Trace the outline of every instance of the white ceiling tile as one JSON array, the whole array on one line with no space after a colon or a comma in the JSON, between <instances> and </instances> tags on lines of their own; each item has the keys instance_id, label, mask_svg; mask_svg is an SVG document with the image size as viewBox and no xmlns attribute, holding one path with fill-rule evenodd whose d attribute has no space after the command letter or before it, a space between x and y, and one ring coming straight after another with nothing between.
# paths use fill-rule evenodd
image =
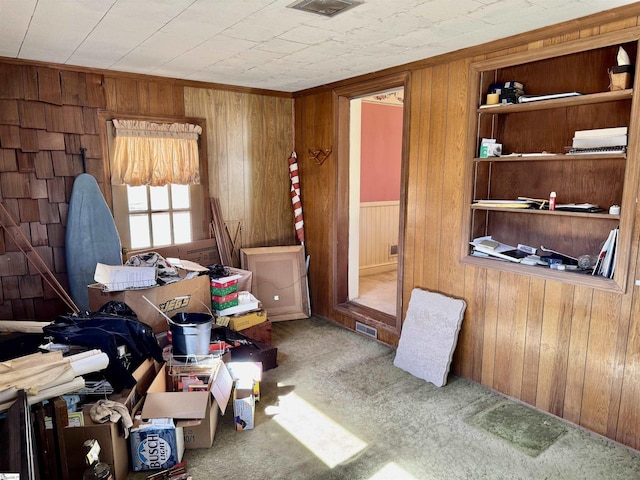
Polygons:
<instances>
[{"instance_id":1,"label":"white ceiling tile","mask_svg":"<svg viewBox=\"0 0 640 480\"><path fill-rule=\"evenodd\" d=\"M278 53L289 54L303 50L310 47L309 46L298 42L294 42L286 40L279 38L275 38L269 41L261 43L256 49L274 52Z\"/></svg>"},{"instance_id":2,"label":"white ceiling tile","mask_svg":"<svg viewBox=\"0 0 640 480\"><path fill-rule=\"evenodd\" d=\"M293 41L310 45L317 45L328 40L334 36L335 32L311 26L304 25L292 29L277 37L286 40Z\"/></svg>"},{"instance_id":3,"label":"white ceiling tile","mask_svg":"<svg viewBox=\"0 0 640 480\"><path fill-rule=\"evenodd\" d=\"M426 0L366 0L363 4L331 18L286 8L294 0L110 0L0 0L0 55L4 56L159 75L288 91L303 89L460 49L634 2L630 0Z\"/></svg>"},{"instance_id":4,"label":"white ceiling tile","mask_svg":"<svg viewBox=\"0 0 640 480\"><path fill-rule=\"evenodd\" d=\"M10 57L14 57L19 55L20 50L25 33L29 25L30 20L36 4L36 0L2 0L0 3L0 55Z\"/></svg>"}]
</instances>

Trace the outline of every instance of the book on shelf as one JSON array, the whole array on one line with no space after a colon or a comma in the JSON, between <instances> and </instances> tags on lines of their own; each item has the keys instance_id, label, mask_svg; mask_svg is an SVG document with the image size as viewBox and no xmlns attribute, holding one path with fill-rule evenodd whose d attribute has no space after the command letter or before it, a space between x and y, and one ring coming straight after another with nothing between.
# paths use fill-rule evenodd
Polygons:
<instances>
[{"instance_id":1,"label":"book on shelf","mask_svg":"<svg viewBox=\"0 0 640 480\"><path fill-rule=\"evenodd\" d=\"M518 248L498 241L489 236L475 238L473 241L469 242L473 247L472 255L486 257L491 257L516 263L520 263L522 259L528 255L528 253L517 249Z\"/></svg>"},{"instance_id":2,"label":"book on shelf","mask_svg":"<svg viewBox=\"0 0 640 480\"><path fill-rule=\"evenodd\" d=\"M621 127L603 128L599 129L579 130L574 132L574 138L606 137L609 136L619 136L624 135L625 137L628 133L628 127L623 126Z\"/></svg>"},{"instance_id":3,"label":"book on shelf","mask_svg":"<svg viewBox=\"0 0 640 480\"><path fill-rule=\"evenodd\" d=\"M604 210L597 204L585 203L575 204L577 203L568 203L566 204L560 204L556 205L555 209L558 210L575 212L596 213Z\"/></svg>"},{"instance_id":4,"label":"book on shelf","mask_svg":"<svg viewBox=\"0 0 640 480\"><path fill-rule=\"evenodd\" d=\"M521 199L511 200L502 200L498 199L494 200L488 199L481 199L475 201L472 206L501 208L505 208L524 209L529 208L534 203L530 200Z\"/></svg>"},{"instance_id":5,"label":"book on shelf","mask_svg":"<svg viewBox=\"0 0 640 480\"><path fill-rule=\"evenodd\" d=\"M602 276L608 278L612 278L615 271L615 260L617 256L616 254L618 243L618 239L619 227L614 228L616 229L611 230L601 249L595 266L591 275Z\"/></svg>"},{"instance_id":6,"label":"book on shelf","mask_svg":"<svg viewBox=\"0 0 640 480\"><path fill-rule=\"evenodd\" d=\"M572 148L582 148L613 147L626 146L628 142L627 134L623 135L600 136L586 137L574 137L572 143Z\"/></svg>"},{"instance_id":7,"label":"book on shelf","mask_svg":"<svg viewBox=\"0 0 640 480\"><path fill-rule=\"evenodd\" d=\"M581 148L570 148L567 155L593 154L625 154L627 151L627 145L622 145L620 146L599 147Z\"/></svg>"},{"instance_id":8,"label":"book on shelf","mask_svg":"<svg viewBox=\"0 0 640 480\"><path fill-rule=\"evenodd\" d=\"M556 99L560 98L564 98L583 95L578 92L566 92L564 93L547 94L539 95L523 95L518 98L518 103L526 103L538 101Z\"/></svg>"}]
</instances>

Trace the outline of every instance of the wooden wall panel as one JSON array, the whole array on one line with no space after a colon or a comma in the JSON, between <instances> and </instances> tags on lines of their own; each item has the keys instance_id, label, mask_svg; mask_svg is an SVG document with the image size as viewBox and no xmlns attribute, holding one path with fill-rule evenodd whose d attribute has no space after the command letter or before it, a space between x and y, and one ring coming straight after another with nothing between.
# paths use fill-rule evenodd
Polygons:
<instances>
[{"instance_id":1,"label":"wooden wall panel","mask_svg":"<svg viewBox=\"0 0 640 480\"><path fill-rule=\"evenodd\" d=\"M411 290L417 285L421 285L422 274L426 263L424 258L425 250L422 243L425 237L426 222L425 217L426 208L413 208L407 210L407 221L405 229L405 238L404 261L413 267L405 270L403 281L403 305L408 305L410 298ZM421 138L429 132L431 120L430 104L431 100L431 89L433 70L429 68L413 74L411 79L410 112L409 132L411 138ZM409 161L406 197L408 205L426 205L426 196L427 172L426 165L429 154L429 141L411 143L409 147Z\"/></svg>"},{"instance_id":2,"label":"wooden wall panel","mask_svg":"<svg viewBox=\"0 0 640 480\"><path fill-rule=\"evenodd\" d=\"M207 133L210 196L219 198L224 219L233 237L238 239L238 247L294 245L293 213L289 194L290 184L287 161L291 152L293 137L292 99L237 92L219 91L195 88L185 88L185 110L188 115L205 118L208 126ZM237 235L239 226L241 235Z\"/></svg>"},{"instance_id":3,"label":"wooden wall panel","mask_svg":"<svg viewBox=\"0 0 640 480\"><path fill-rule=\"evenodd\" d=\"M424 253L422 275L419 286L426 289L437 290L440 273L440 266L442 218L442 209L436 207L443 201L443 181L445 177L444 166L444 160L446 149L447 123L439 120L447 117L448 100L449 88L456 88L449 85L450 64L442 64L433 68L430 105L430 118L429 130L422 134L423 141L429 142L429 150L425 165L426 173L426 181L423 185L426 191L425 204L421 206L425 215L425 234L422 247Z\"/></svg>"},{"instance_id":4,"label":"wooden wall panel","mask_svg":"<svg viewBox=\"0 0 640 480\"><path fill-rule=\"evenodd\" d=\"M336 113L331 91L295 100L296 146L301 186L303 212L305 224L305 247L310 256L309 279L312 310L317 315L333 318L334 293L332 287L335 282L330 264L333 250L334 231L333 226L336 181L336 171L335 154L331 154L320 166L310 157L309 151L331 148L336 152L334 144L334 117Z\"/></svg>"},{"instance_id":5,"label":"wooden wall panel","mask_svg":"<svg viewBox=\"0 0 640 480\"><path fill-rule=\"evenodd\" d=\"M529 284L529 288L527 292L527 322L526 326L524 358L521 393L520 398L524 401L530 404L535 404L535 400L537 395L537 390L539 371L539 363L541 344L541 334L543 321L544 303L544 294L545 282L537 278L531 278Z\"/></svg>"},{"instance_id":6,"label":"wooden wall panel","mask_svg":"<svg viewBox=\"0 0 640 480\"><path fill-rule=\"evenodd\" d=\"M607 292L595 291L593 296L592 309L592 320L590 326L585 367L584 388L580 424L591 430L604 435L607 431L608 415L612 383L614 378L613 363L618 330L621 296Z\"/></svg>"},{"instance_id":7,"label":"wooden wall panel","mask_svg":"<svg viewBox=\"0 0 640 480\"><path fill-rule=\"evenodd\" d=\"M574 295L574 304L571 321L571 330L569 344L569 352L567 370L567 376L566 395L563 416L569 421L579 424L582 407L582 399L584 391L586 359L590 325L592 304L593 290L585 287L576 287Z\"/></svg>"},{"instance_id":8,"label":"wooden wall panel","mask_svg":"<svg viewBox=\"0 0 640 480\"><path fill-rule=\"evenodd\" d=\"M391 256L389 252L390 246L398 244L399 214L399 202L395 201L388 202L374 202L360 203L360 238L359 242L360 254L359 266L362 274L366 274L366 270L375 267L391 265L392 270L397 263L397 256Z\"/></svg>"},{"instance_id":9,"label":"wooden wall panel","mask_svg":"<svg viewBox=\"0 0 640 480\"><path fill-rule=\"evenodd\" d=\"M639 4L627 19L603 15L601 24L574 22L550 29L546 39L542 34L515 36L510 45L506 40L486 45L483 53L476 49L468 59L461 54L441 57L431 62L407 67L411 74L408 130L409 140L402 289L405 310L413 288L427 288L464 299L468 303L451 371L635 448L640 448L640 305L634 281L639 276L630 273L627 293L613 293L461 264L461 235L466 206L463 202L469 188L465 177L466 155L461 146L466 143L468 108L468 74L470 62L533 50L638 26ZM337 223L329 217L333 207L325 192L335 186L340 167L329 170L321 168L305 168L303 179L307 186L308 251L312 259L310 285L315 313L352 328L357 316L336 307L337 291L329 285L335 279L334 262L345 238L339 230L328 233ZM326 143L326 132L336 128L338 111L330 111L329 88L314 90L296 97L296 148L316 148ZM637 211L632 247L629 257L637 272L640 211ZM360 79L363 86L376 81L372 73ZM314 271L316 257L322 257L321 272ZM356 78L349 83L349 88L356 89L359 82ZM345 146L333 144L334 151L343 150Z\"/></svg>"},{"instance_id":10,"label":"wooden wall panel","mask_svg":"<svg viewBox=\"0 0 640 480\"><path fill-rule=\"evenodd\" d=\"M495 371L493 385L495 389L514 397L519 398L521 394L526 333L527 307L526 295L520 293L529 291L529 278L503 272L500 281L500 294L501 298L498 304L498 311L496 329Z\"/></svg>"}]
</instances>

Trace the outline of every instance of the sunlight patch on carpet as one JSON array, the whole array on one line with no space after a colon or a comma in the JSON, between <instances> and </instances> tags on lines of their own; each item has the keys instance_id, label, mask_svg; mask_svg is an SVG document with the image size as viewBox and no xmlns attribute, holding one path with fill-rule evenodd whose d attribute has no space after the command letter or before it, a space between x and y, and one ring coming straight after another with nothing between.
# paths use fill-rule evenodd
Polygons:
<instances>
[{"instance_id":1,"label":"sunlight patch on carpet","mask_svg":"<svg viewBox=\"0 0 640 480\"><path fill-rule=\"evenodd\" d=\"M547 415L516 403L508 402L502 402L478 413L465 420L468 424L486 431L496 436L529 456L536 457L554 443L566 430L566 426L561 422Z\"/></svg>"},{"instance_id":2,"label":"sunlight patch on carpet","mask_svg":"<svg viewBox=\"0 0 640 480\"><path fill-rule=\"evenodd\" d=\"M416 478L408 473L394 462L390 462L368 479L371 480L386 480L390 479L399 480L416 480Z\"/></svg>"},{"instance_id":3,"label":"sunlight patch on carpet","mask_svg":"<svg viewBox=\"0 0 640 480\"><path fill-rule=\"evenodd\" d=\"M268 407L265 413L274 415L273 420L301 443L328 466L332 468L348 460L359 453L367 447L367 443L355 436L294 393L279 397L279 407Z\"/></svg>"}]
</instances>

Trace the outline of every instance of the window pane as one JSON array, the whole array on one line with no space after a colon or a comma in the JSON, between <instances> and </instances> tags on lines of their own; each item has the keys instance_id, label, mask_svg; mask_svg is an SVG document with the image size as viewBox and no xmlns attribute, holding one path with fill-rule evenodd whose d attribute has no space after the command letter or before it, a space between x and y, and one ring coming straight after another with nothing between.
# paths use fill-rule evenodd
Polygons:
<instances>
[{"instance_id":1,"label":"window pane","mask_svg":"<svg viewBox=\"0 0 640 480\"><path fill-rule=\"evenodd\" d=\"M151 202L151 210L168 210L169 206L168 185L162 186L153 186L149 187L150 196ZM155 232L154 237L155 239Z\"/></svg>"},{"instance_id":2,"label":"window pane","mask_svg":"<svg viewBox=\"0 0 640 480\"><path fill-rule=\"evenodd\" d=\"M189 185L179 185L171 184L172 207L175 209L186 209L190 208L190 200Z\"/></svg>"},{"instance_id":3,"label":"window pane","mask_svg":"<svg viewBox=\"0 0 640 480\"><path fill-rule=\"evenodd\" d=\"M191 220L189 212L178 212L173 214L174 242L175 244L186 243L191 242Z\"/></svg>"},{"instance_id":4,"label":"window pane","mask_svg":"<svg viewBox=\"0 0 640 480\"><path fill-rule=\"evenodd\" d=\"M147 196L147 186L127 186L127 194L129 211L145 211L148 209Z\"/></svg>"},{"instance_id":5,"label":"window pane","mask_svg":"<svg viewBox=\"0 0 640 480\"><path fill-rule=\"evenodd\" d=\"M151 215L151 219L153 236L153 247L169 245L171 244L171 235L170 218L168 212L161 213L155 213Z\"/></svg>"},{"instance_id":6,"label":"window pane","mask_svg":"<svg viewBox=\"0 0 640 480\"><path fill-rule=\"evenodd\" d=\"M146 214L129 215L129 223L131 243L130 248L134 250L151 247L148 217Z\"/></svg>"}]
</instances>

